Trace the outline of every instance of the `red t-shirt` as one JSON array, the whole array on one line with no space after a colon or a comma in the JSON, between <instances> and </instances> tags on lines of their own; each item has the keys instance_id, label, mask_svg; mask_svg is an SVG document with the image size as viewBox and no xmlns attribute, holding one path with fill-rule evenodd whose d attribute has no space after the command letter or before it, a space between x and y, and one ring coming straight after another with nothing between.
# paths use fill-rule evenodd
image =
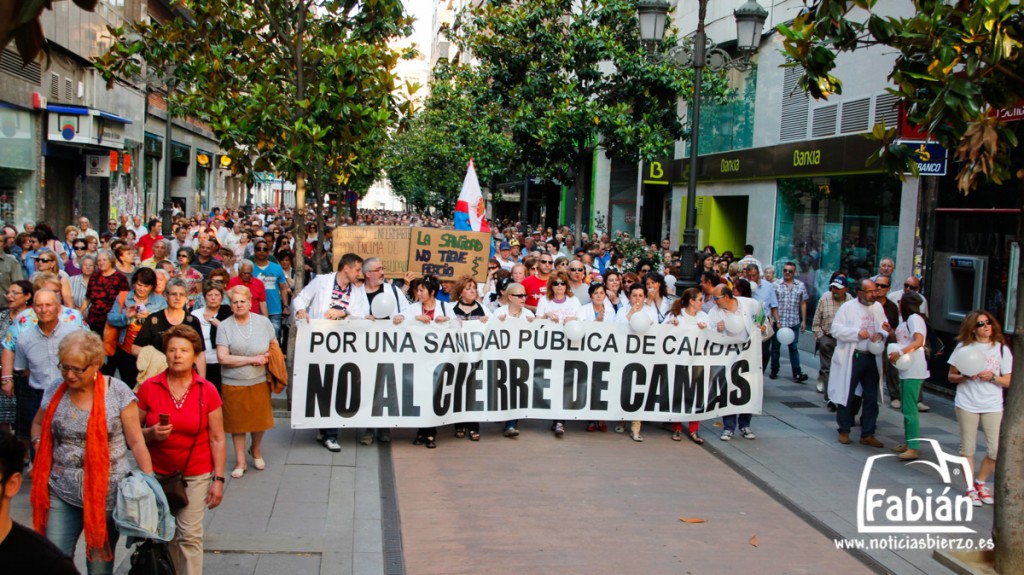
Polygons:
<instances>
[{"instance_id":1,"label":"red t-shirt","mask_svg":"<svg viewBox=\"0 0 1024 575\"><path fill-rule=\"evenodd\" d=\"M229 280L228 289L241 285L247 287L250 291L252 295L250 312L260 315L264 315L259 303L267 301L266 293L263 281L255 277L247 284L243 282L239 276L235 276Z\"/></svg>"},{"instance_id":2,"label":"red t-shirt","mask_svg":"<svg viewBox=\"0 0 1024 575\"><path fill-rule=\"evenodd\" d=\"M523 281L523 285L528 296L525 305L535 307L538 305L540 297L543 297L546 292L546 288L547 280L541 279L535 275L527 277Z\"/></svg>"},{"instance_id":3,"label":"red t-shirt","mask_svg":"<svg viewBox=\"0 0 1024 575\"><path fill-rule=\"evenodd\" d=\"M163 239L163 236L158 234L155 238L148 233L139 238L137 238L136 247L139 251L140 256L140 260L150 259L153 255L153 251L152 247L154 242Z\"/></svg>"},{"instance_id":4,"label":"red t-shirt","mask_svg":"<svg viewBox=\"0 0 1024 575\"><path fill-rule=\"evenodd\" d=\"M154 471L164 476L180 470L186 476L202 475L213 471L213 457L210 448L209 425L209 414L222 406L222 400L213 384L199 377L197 373L193 372L193 382L180 410L176 407L167 386L167 371L143 382L137 393L139 409L147 412L141 426L148 427L158 424L160 414L169 414L173 430L165 441L154 441L146 444L151 456ZM204 413L200 427L200 394ZM195 446L189 459L189 453L194 441ZM187 458L189 467L182 470Z\"/></svg>"}]
</instances>

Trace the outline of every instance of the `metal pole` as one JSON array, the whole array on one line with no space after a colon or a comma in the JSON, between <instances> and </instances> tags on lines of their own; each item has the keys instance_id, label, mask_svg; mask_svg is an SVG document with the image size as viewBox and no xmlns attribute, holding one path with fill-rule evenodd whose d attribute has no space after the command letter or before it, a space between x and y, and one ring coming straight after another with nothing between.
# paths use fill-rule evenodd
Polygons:
<instances>
[{"instance_id":1,"label":"metal pole","mask_svg":"<svg viewBox=\"0 0 1024 575\"><path fill-rule=\"evenodd\" d=\"M706 36L705 31L705 15L707 0L700 0L698 26L693 40L694 46L694 59L693 63L694 77L694 95L690 113L691 130L687 190L687 198L685 226L680 256L682 270L677 282L677 294L681 294L682 290L699 285L695 278L697 239L695 227L697 212L696 203L699 138L699 127L701 96L702 72L705 65Z\"/></svg>"},{"instance_id":2,"label":"metal pole","mask_svg":"<svg viewBox=\"0 0 1024 575\"><path fill-rule=\"evenodd\" d=\"M173 83L168 80L167 87L165 131L164 168L164 194L163 207L161 211L161 217L163 233L169 234L172 228L171 216L172 218L171 186L172 172L171 168L172 158L172 128L173 118L169 101L173 88Z\"/></svg>"},{"instance_id":3,"label":"metal pole","mask_svg":"<svg viewBox=\"0 0 1024 575\"><path fill-rule=\"evenodd\" d=\"M530 177L528 174L524 179L523 188L521 192L520 206L521 214L520 218L521 220L521 233L525 236L529 235L529 231L528 226L529 222L528 213L528 198L530 183Z\"/></svg>"}]
</instances>

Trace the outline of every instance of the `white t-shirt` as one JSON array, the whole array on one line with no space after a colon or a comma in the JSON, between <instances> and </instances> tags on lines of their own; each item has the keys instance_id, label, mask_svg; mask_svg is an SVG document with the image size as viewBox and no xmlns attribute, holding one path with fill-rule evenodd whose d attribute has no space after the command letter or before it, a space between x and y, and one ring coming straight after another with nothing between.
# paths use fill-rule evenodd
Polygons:
<instances>
[{"instance_id":1,"label":"white t-shirt","mask_svg":"<svg viewBox=\"0 0 1024 575\"><path fill-rule=\"evenodd\" d=\"M986 413L1003 411L1003 388L994 382L985 381L970 377L967 381L956 386L955 406L971 413ZM984 353L985 359L985 366L982 371L990 371L999 376L1011 373L1013 359L1009 346L996 344L984 344L976 343L971 345ZM954 365L958 354L964 346L959 343L950 357L949 364Z\"/></svg>"},{"instance_id":2,"label":"white t-shirt","mask_svg":"<svg viewBox=\"0 0 1024 575\"><path fill-rule=\"evenodd\" d=\"M912 314L906 321L899 324L895 332L897 343L902 350L913 344L914 334L919 334L927 338L927 328L924 320L919 314ZM909 354L911 359L911 367L903 371L899 371L899 379L913 379L924 380L930 376L924 350L923 348L919 348Z\"/></svg>"},{"instance_id":3,"label":"white t-shirt","mask_svg":"<svg viewBox=\"0 0 1024 575\"><path fill-rule=\"evenodd\" d=\"M566 318L582 319L580 315L582 305L576 297L567 297L563 302L557 302L546 297L541 297L538 302L536 316L543 317L550 313L554 313L559 319L559 321L564 322Z\"/></svg>"}]
</instances>

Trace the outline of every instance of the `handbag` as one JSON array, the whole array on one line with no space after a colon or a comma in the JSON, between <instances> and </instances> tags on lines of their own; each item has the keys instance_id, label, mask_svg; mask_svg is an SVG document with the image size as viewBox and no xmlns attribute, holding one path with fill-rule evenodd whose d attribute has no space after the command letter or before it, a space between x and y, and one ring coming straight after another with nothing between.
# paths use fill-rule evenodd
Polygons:
<instances>
[{"instance_id":1,"label":"handbag","mask_svg":"<svg viewBox=\"0 0 1024 575\"><path fill-rule=\"evenodd\" d=\"M115 355L118 346L120 333L120 328L112 326L107 323L104 328L103 337L104 351L106 356L111 357ZM119 294L118 299L120 309L124 309L127 293L127 291L124 291Z\"/></svg>"},{"instance_id":2,"label":"handbag","mask_svg":"<svg viewBox=\"0 0 1024 575\"><path fill-rule=\"evenodd\" d=\"M188 505L189 501L186 489L187 483L182 470L178 470L171 474L163 476L156 476L163 490L169 506L172 511L176 511ZM202 428L203 400L203 386L200 382L199 400L200 424L199 430ZM183 468L187 470L187 466L190 459L198 438L198 433L197 431Z\"/></svg>"},{"instance_id":3,"label":"handbag","mask_svg":"<svg viewBox=\"0 0 1024 575\"><path fill-rule=\"evenodd\" d=\"M167 544L163 542L147 539L137 546L130 559L131 566L128 575L175 575L175 571L172 563Z\"/></svg>"}]
</instances>

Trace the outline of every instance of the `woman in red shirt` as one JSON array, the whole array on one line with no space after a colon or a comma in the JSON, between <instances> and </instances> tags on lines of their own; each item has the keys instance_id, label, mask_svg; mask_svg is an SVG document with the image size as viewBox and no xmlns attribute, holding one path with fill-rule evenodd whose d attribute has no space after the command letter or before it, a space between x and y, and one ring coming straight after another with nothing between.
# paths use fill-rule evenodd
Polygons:
<instances>
[{"instance_id":1,"label":"woman in red shirt","mask_svg":"<svg viewBox=\"0 0 1024 575\"><path fill-rule=\"evenodd\" d=\"M169 545L176 573L182 575L200 575L202 571L205 509L218 507L223 497L226 445L220 397L212 383L201 378L193 369L194 362L202 347L200 336L194 329L182 324L171 328L163 335L168 371L144 381L137 393L144 436L152 458L154 472L160 475L170 475L181 470L187 484L188 505L173 512L177 522L176 535Z\"/></svg>"}]
</instances>

